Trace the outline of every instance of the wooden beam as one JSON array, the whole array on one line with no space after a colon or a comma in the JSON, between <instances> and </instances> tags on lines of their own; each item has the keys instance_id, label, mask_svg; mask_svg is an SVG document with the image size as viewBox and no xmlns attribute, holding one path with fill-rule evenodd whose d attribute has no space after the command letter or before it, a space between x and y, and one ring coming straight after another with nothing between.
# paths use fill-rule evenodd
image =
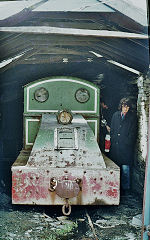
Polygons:
<instances>
[{"instance_id":1,"label":"wooden beam","mask_svg":"<svg viewBox=\"0 0 150 240\"><path fill-rule=\"evenodd\" d=\"M139 39L148 39L148 35L146 34L139 34L127 32L110 31L104 30L95 30L79 29L65 28L61 28L42 26L24 26L22 27L0 27L0 31L5 32L14 32L27 33L54 34L63 35L82 36L103 37L112 38L120 38Z\"/></svg>"},{"instance_id":2,"label":"wooden beam","mask_svg":"<svg viewBox=\"0 0 150 240\"><path fill-rule=\"evenodd\" d=\"M1 53L1 58L2 60L10 58L25 51L32 49L36 52L44 54L53 54L57 55L62 54L71 54L83 56L81 55L87 55L90 51L94 51L100 54L109 59L112 59L118 61L121 59L122 63L133 62L138 63L136 62L141 62L142 54L144 52L138 52L138 55L136 54L137 50L134 46L131 45L130 48L126 43L120 43L119 41L119 49L118 46L118 41L114 42L110 41L105 41L101 40L94 43L89 41L87 42L83 41L78 43L78 41L74 42L74 41L68 45L68 42L64 41L65 42L59 45L55 45L55 41L49 43L49 44L44 41L39 44L36 40L35 43L23 38L21 42L21 40L19 36L19 40L15 42L11 45L11 42L4 47L3 44L0 49ZM121 47L122 45L122 44L126 47ZM128 53L128 58L127 56ZM144 65L144 60L143 63Z\"/></svg>"},{"instance_id":3,"label":"wooden beam","mask_svg":"<svg viewBox=\"0 0 150 240\"><path fill-rule=\"evenodd\" d=\"M90 51L94 51L99 54L103 55L104 58L112 60L131 67L136 69L142 72L142 69L147 69L147 56L148 52L146 48L142 48L139 44L136 44L129 39L107 38L102 37L100 38L89 36L90 37L85 36L59 35L53 34L49 34L45 37L43 34L25 33L18 33L20 34L15 33L15 34L11 36L5 41L5 39L1 41L0 49L1 55L1 61L6 60L17 55L27 51L33 50L33 56L38 53L43 52L45 55L48 54L50 55L55 54L55 56L59 56L59 54L64 55L70 55L70 54L79 56L79 58L83 56L88 56ZM8 36L8 32L3 32L3 38L5 34ZM135 40L139 42L147 40L138 39L139 40ZM26 55L27 61L30 57Z\"/></svg>"},{"instance_id":4,"label":"wooden beam","mask_svg":"<svg viewBox=\"0 0 150 240\"><path fill-rule=\"evenodd\" d=\"M6 59L5 57L5 61L9 60L12 56L12 58L16 56L16 54L21 54L25 52L27 52L19 59L15 60L12 64L19 64L21 61L25 63L30 62L30 64L35 64L38 58L38 62L51 62L56 61L56 59L60 57L61 59L66 58L70 59L71 55L79 59L80 59L84 58L82 57L91 58L93 62L94 55L90 52L95 52L101 55L106 60L112 60L128 66L132 68L136 68L137 70L142 71L146 66L145 60L141 61L143 62L139 61L135 54L135 57L131 56L130 58L126 57L126 55L122 53L122 55L120 52L116 52L113 48L110 52L110 49L104 46L98 47L92 45L85 49L82 46L82 51L78 50L77 48L74 52L71 48L66 51L63 49L57 49L55 53L54 52L53 46L49 47L44 50L44 48L40 49L40 47L33 47L33 49L31 49L31 46L27 46L30 47L30 48L26 48L19 52L18 48L13 51L10 56L10 54L8 51L8 55ZM102 61L102 59L97 59L98 61ZM28 51L28 52L25 51L29 50Z\"/></svg>"}]
</instances>

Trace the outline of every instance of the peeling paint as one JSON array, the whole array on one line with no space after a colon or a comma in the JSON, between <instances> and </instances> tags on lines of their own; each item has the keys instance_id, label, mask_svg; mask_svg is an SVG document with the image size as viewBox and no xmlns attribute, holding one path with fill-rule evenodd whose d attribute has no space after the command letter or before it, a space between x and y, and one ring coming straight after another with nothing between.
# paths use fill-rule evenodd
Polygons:
<instances>
[{"instance_id":1,"label":"peeling paint","mask_svg":"<svg viewBox=\"0 0 150 240\"><path fill-rule=\"evenodd\" d=\"M56 192L49 192L50 180L53 177L55 177L57 181L63 181L67 178L71 182L76 180L77 178L82 180L81 188L80 189L79 196L75 194L69 199L71 206L77 203L82 205L93 204L97 198L97 200L107 202L108 206L112 204L117 205L119 204L119 168L113 171L117 174L113 181L108 181L109 175L109 170L108 172L104 169L100 169L96 171L87 169L86 172L80 169L76 168L70 168L66 171L65 169L59 168L56 173L55 168L50 168L48 173L46 168L37 169L31 170L30 171L30 167L26 167L26 169L20 167L21 171L15 170L15 168L12 169L13 177L12 193L13 203L16 204L33 204L52 205L60 205L64 204L64 199L58 196ZM93 179L93 175L95 176L97 180ZM102 176L103 181L100 179L102 178L98 176Z\"/></svg>"},{"instance_id":2,"label":"peeling paint","mask_svg":"<svg viewBox=\"0 0 150 240\"><path fill-rule=\"evenodd\" d=\"M139 140L140 142L139 147L139 151L141 151L141 155L144 160L145 161L147 153L147 149L148 133L148 112L146 110L146 103L148 100L148 99L145 93L144 82L144 77L142 76L141 75L138 79L138 86L139 90L138 99L138 104L137 109L138 107L139 123Z\"/></svg>"}]
</instances>

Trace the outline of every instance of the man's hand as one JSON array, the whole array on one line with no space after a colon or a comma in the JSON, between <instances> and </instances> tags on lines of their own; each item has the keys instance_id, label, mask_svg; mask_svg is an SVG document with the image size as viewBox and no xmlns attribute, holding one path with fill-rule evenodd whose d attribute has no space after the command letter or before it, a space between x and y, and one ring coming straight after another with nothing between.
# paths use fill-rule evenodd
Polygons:
<instances>
[{"instance_id":1,"label":"man's hand","mask_svg":"<svg viewBox=\"0 0 150 240\"><path fill-rule=\"evenodd\" d=\"M110 128L107 124L106 127L106 128L109 133L110 133Z\"/></svg>"}]
</instances>

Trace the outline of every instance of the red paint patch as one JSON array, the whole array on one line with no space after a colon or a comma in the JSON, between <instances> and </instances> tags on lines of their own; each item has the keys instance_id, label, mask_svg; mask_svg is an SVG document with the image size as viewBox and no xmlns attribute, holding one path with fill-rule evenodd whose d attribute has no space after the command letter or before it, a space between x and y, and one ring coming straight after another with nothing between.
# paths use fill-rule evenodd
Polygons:
<instances>
[{"instance_id":1,"label":"red paint patch","mask_svg":"<svg viewBox=\"0 0 150 240\"><path fill-rule=\"evenodd\" d=\"M88 192L89 186L87 182L87 180L85 176L83 176L82 183L83 183L82 186L82 193L86 195Z\"/></svg>"},{"instance_id":2,"label":"red paint patch","mask_svg":"<svg viewBox=\"0 0 150 240\"><path fill-rule=\"evenodd\" d=\"M118 193L117 189L110 188L110 189L106 191L106 195L110 197L117 198L118 198Z\"/></svg>"},{"instance_id":3,"label":"red paint patch","mask_svg":"<svg viewBox=\"0 0 150 240\"><path fill-rule=\"evenodd\" d=\"M92 191L97 191L97 192L101 190L102 188L102 184L98 183L96 178L91 177L90 180L90 184Z\"/></svg>"},{"instance_id":4,"label":"red paint patch","mask_svg":"<svg viewBox=\"0 0 150 240\"><path fill-rule=\"evenodd\" d=\"M112 187L118 187L119 186L119 182L117 181L106 181L105 183L108 185Z\"/></svg>"},{"instance_id":5,"label":"red paint patch","mask_svg":"<svg viewBox=\"0 0 150 240\"><path fill-rule=\"evenodd\" d=\"M92 191L97 191L97 192L102 189L102 186L100 184L96 183L94 184L96 185L92 186Z\"/></svg>"},{"instance_id":6,"label":"red paint patch","mask_svg":"<svg viewBox=\"0 0 150 240\"><path fill-rule=\"evenodd\" d=\"M34 200L45 199L47 198L49 191L48 193L49 182L49 178L45 178L36 174L30 172L28 173L23 173L17 174L13 173L12 178L12 199L17 203L22 203L26 201L32 201L32 199Z\"/></svg>"}]
</instances>

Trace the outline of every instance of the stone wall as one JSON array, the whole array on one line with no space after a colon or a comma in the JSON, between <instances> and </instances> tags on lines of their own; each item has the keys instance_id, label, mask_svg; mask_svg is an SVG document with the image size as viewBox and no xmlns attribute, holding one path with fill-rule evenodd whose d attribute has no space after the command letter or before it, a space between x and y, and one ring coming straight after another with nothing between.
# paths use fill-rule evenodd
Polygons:
<instances>
[{"instance_id":1,"label":"stone wall","mask_svg":"<svg viewBox=\"0 0 150 240\"><path fill-rule=\"evenodd\" d=\"M134 165L132 186L133 190L137 192L142 198L143 196L144 185L145 171L145 166L147 154L148 131L149 111L149 106L150 86L150 73L149 73L145 76L140 75L138 79L137 78L138 94L137 105L138 125L138 137L136 146L135 157Z\"/></svg>"}]
</instances>

